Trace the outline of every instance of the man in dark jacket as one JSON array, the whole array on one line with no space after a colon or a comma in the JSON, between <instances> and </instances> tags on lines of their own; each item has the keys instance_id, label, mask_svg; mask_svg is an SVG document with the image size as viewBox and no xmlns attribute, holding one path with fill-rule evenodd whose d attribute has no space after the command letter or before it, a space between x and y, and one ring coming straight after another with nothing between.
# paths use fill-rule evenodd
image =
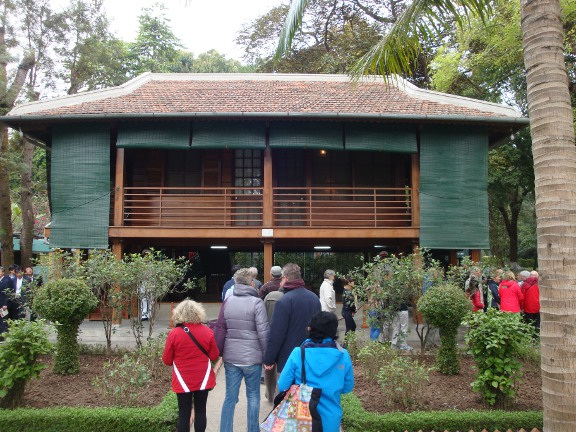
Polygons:
<instances>
[{"instance_id":1,"label":"man in dark jacket","mask_svg":"<svg viewBox=\"0 0 576 432\"><path fill-rule=\"evenodd\" d=\"M282 280L281 285L284 290L284 295L276 303L273 314L264 359L265 370L272 370L275 363L279 372L281 372L293 348L301 345L308 335L307 327L312 317L321 310L320 302L317 296L306 288L301 277L300 267L293 263L287 263L282 270Z\"/></svg>"},{"instance_id":2,"label":"man in dark jacket","mask_svg":"<svg viewBox=\"0 0 576 432\"><path fill-rule=\"evenodd\" d=\"M8 310L9 296L13 294L14 290L13 281L9 276L5 274L4 268L0 266L0 340L5 339L1 335L7 328L6 320L8 317Z\"/></svg>"},{"instance_id":3,"label":"man in dark jacket","mask_svg":"<svg viewBox=\"0 0 576 432\"><path fill-rule=\"evenodd\" d=\"M272 266L270 272L272 279L260 287L259 292L259 297L264 300L267 295L271 292L279 290L282 279L282 271L281 267L277 266Z\"/></svg>"}]
</instances>

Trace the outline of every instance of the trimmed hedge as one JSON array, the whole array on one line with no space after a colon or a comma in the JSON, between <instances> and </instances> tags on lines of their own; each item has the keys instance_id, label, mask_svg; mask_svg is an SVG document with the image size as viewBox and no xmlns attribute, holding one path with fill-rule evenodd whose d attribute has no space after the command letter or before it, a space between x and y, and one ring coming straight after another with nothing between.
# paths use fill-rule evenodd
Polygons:
<instances>
[{"instance_id":1,"label":"trimmed hedge","mask_svg":"<svg viewBox=\"0 0 576 432\"><path fill-rule=\"evenodd\" d=\"M0 410L0 424L9 426L10 430L22 432L76 432L80 431L117 432L172 432L176 429L178 413L176 395L171 391L158 406L151 408L126 408L122 407L100 408L55 408L35 409L25 408L10 410Z\"/></svg>"},{"instance_id":2,"label":"trimmed hedge","mask_svg":"<svg viewBox=\"0 0 576 432\"><path fill-rule=\"evenodd\" d=\"M521 429L530 430L534 428L542 430L543 426L543 413L539 411L499 411L495 410L479 411L439 411L378 414L365 411L358 397L352 394L342 395L343 417L343 427L348 432L417 432L446 431L450 432L463 431L481 431L512 430L516 431Z\"/></svg>"}]
</instances>

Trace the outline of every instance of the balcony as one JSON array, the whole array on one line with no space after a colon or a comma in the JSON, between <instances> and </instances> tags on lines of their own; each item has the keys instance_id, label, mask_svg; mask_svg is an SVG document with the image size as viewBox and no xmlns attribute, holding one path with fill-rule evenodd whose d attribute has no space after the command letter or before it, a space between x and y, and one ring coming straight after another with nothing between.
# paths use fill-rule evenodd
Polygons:
<instances>
[{"instance_id":1,"label":"balcony","mask_svg":"<svg viewBox=\"0 0 576 432\"><path fill-rule=\"evenodd\" d=\"M266 197L264 188L244 187L199 188L131 187L124 187L123 225L134 227L229 228L264 227L264 220L271 220L272 227L335 228L367 228L412 227L412 188L357 188L347 187L325 188L319 187L297 188L274 188L272 192L272 208L265 208Z\"/></svg>"}]
</instances>

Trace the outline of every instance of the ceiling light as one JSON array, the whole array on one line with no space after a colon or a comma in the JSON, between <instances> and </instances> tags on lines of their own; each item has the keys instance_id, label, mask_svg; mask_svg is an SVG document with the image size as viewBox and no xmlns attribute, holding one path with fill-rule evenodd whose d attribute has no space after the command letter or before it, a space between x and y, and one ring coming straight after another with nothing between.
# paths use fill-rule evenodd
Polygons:
<instances>
[{"instance_id":1,"label":"ceiling light","mask_svg":"<svg viewBox=\"0 0 576 432\"><path fill-rule=\"evenodd\" d=\"M215 245L211 246L211 249L227 249L227 246L224 246Z\"/></svg>"},{"instance_id":2,"label":"ceiling light","mask_svg":"<svg viewBox=\"0 0 576 432\"><path fill-rule=\"evenodd\" d=\"M328 250L332 248L329 246L314 246L314 249L317 250Z\"/></svg>"}]
</instances>

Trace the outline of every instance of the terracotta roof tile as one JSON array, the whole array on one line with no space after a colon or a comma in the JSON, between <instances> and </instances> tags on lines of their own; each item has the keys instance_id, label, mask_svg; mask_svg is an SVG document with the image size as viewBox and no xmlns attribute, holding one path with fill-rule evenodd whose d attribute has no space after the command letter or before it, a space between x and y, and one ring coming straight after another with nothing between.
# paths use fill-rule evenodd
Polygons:
<instances>
[{"instance_id":1,"label":"terracotta roof tile","mask_svg":"<svg viewBox=\"0 0 576 432\"><path fill-rule=\"evenodd\" d=\"M73 97L63 98L60 105L56 99L50 106L39 104L33 109L19 113L17 109L8 115L27 114L38 116L80 115L147 114L194 113L276 113L367 114L432 116L436 115L484 117L509 117L513 115L492 108L489 103L485 107L479 103L475 105L473 100L419 90L407 91L401 87L386 84L381 81L355 83L342 79L308 81L296 74L294 80L286 79L276 80L270 75L261 75L267 79L259 79L256 73L248 79L230 75L230 80L218 74L218 79L211 79L210 75L171 78L177 76L149 74L152 78L122 94L106 90L95 92L95 97L82 100ZM450 103L452 97L455 103Z\"/></svg>"}]
</instances>

